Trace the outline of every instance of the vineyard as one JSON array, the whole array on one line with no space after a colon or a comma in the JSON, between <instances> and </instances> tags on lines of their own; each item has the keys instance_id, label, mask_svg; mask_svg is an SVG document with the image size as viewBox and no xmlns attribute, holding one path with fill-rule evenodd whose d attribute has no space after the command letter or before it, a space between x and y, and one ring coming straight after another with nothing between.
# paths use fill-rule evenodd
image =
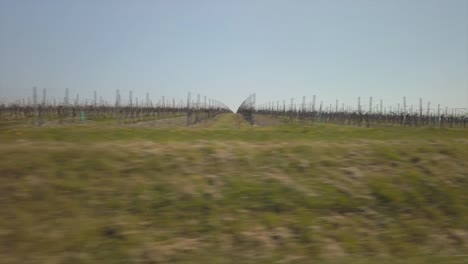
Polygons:
<instances>
[{"instance_id":1,"label":"vineyard","mask_svg":"<svg viewBox=\"0 0 468 264\"><path fill-rule=\"evenodd\" d=\"M28 104L23 100L0 105L0 120L6 120L29 121L34 125L40 126L46 124L66 124L84 122L87 120L95 121L104 120L113 120L118 124L126 124L158 119L172 118L179 116L186 116L186 125L192 125L203 120L209 119L221 113L231 112L224 104L214 99L210 99L205 96L202 102L199 93L196 100L191 100L191 94L189 93L185 104L181 100L177 105L175 99L170 100L166 100L164 96L155 104L150 100L149 94L146 94L146 101L142 104L138 104L138 99L134 100L131 90L129 93L129 99L127 105L123 105L120 91L116 91L115 104L109 104L101 98L98 103L96 92L94 94L94 100L86 100L83 102L79 100L79 95L77 95L74 104L70 103L69 92L67 88L63 101L57 104L55 100L53 103L47 100L45 88L43 92L42 102L38 102L37 89L33 87L33 100L28 99Z\"/></svg>"},{"instance_id":2,"label":"vineyard","mask_svg":"<svg viewBox=\"0 0 468 264\"><path fill-rule=\"evenodd\" d=\"M154 103L148 95L143 104L129 95L129 100L124 103L118 91L112 103L101 100L76 100L71 104L67 95L59 104L34 97L29 104L18 101L1 105L0 114L0 263L340 263L466 263L468 248L468 203L466 197L468 186L468 133L465 116L462 111L404 111L405 105L399 112L372 111L316 107L314 102L299 104L256 104L256 95L249 96L234 113L221 102L200 96L177 99L158 98Z\"/></svg>"},{"instance_id":3,"label":"vineyard","mask_svg":"<svg viewBox=\"0 0 468 264\"><path fill-rule=\"evenodd\" d=\"M248 97L240 106L238 110L251 124L255 124L254 114L258 114L272 116L278 118L297 121L303 124L312 124L316 122L332 123L342 125L364 126L368 127L377 125L392 126L416 126L449 127L468 128L468 111L464 108L441 109L440 104L435 109L431 109L430 101L427 104L427 108L423 109L423 102L421 98L419 100L419 106L418 110L413 109L413 104L408 108L406 104L406 97L403 98L403 107L398 106L393 112L391 107L384 107L381 99L379 105L372 106L373 98L369 97L369 109L364 111L359 96L357 102L357 106L353 111L353 108L342 104L340 107L338 98L333 108L331 104L324 109L322 101L318 107L316 105L316 96L314 96L311 102L306 103L306 97L302 97L302 104L297 105L292 98L289 105L287 105L285 99L280 106L280 101L266 103L261 105L257 108L255 105L255 94Z\"/></svg>"},{"instance_id":4,"label":"vineyard","mask_svg":"<svg viewBox=\"0 0 468 264\"><path fill-rule=\"evenodd\" d=\"M0 0L0 264L468 264L468 0L302 0L296 1L272 0L237 1L215 0L98 0Z\"/></svg>"},{"instance_id":5,"label":"vineyard","mask_svg":"<svg viewBox=\"0 0 468 264\"><path fill-rule=\"evenodd\" d=\"M42 102L38 100L37 89L33 88L32 100L20 100L0 105L0 120L26 120L37 126L52 122L60 124L82 122L86 120L114 120L119 124L124 124L182 116L186 116L186 125L189 126L204 120L212 118L219 114L232 112L227 106L219 101L198 95L195 101L191 97L191 93L187 94L186 103L181 99L176 104L176 99L168 100L163 96L154 104L147 92L145 102L139 104L137 97L135 101L130 90L127 104L123 104L121 95L119 90L116 91L115 103L110 104L100 96L99 102L94 91L94 99L81 101L78 94L73 104L70 102L68 89L66 89L63 101L57 104L55 98L53 103L47 100L45 88L43 91ZM423 99L419 98L419 109L406 105L406 97L403 97L403 103L394 108L384 106L381 99L378 105L373 105L373 97L369 98L368 110L364 111L360 96L357 100L357 104L355 108L341 104L336 100L334 107L330 104L324 109L322 100L318 106L315 94L310 102L306 102L306 96L302 97L302 103L297 104L293 98L286 105L286 100L266 103L256 106L256 95L252 94L242 102L237 111L251 124L255 124L254 115L262 115L309 125L316 123L331 123L341 125L363 126L367 127L376 126L410 126L419 127L423 126L457 128L466 128L468 124L468 111L464 108L441 108L439 103L436 108L431 108L431 104L427 101L427 107L423 109Z\"/></svg>"}]
</instances>

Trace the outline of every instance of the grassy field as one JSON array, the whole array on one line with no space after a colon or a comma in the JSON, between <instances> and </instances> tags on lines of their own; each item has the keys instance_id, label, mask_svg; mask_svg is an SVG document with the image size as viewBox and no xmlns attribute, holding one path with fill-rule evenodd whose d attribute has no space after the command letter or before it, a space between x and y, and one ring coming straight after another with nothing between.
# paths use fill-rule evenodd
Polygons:
<instances>
[{"instance_id":1,"label":"grassy field","mask_svg":"<svg viewBox=\"0 0 468 264\"><path fill-rule=\"evenodd\" d=\"M271 126L251 126L238 115L224 114L206 122L190 127L163 126L159 127L100 123L47 127L29 127L12 122L0 122L0 263L468 263L468 130L454 129L386 127L382 128L365 128L317 124L310 126L295 124L278 124Z\"/></svg>"}]
</instances>

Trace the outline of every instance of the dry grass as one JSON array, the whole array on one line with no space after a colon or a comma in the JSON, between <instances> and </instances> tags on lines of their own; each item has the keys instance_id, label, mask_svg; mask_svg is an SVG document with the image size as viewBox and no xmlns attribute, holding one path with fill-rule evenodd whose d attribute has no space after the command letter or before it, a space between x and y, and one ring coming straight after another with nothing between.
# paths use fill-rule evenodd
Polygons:
<instances>
[{"instance_id":1,"label":"dry grass","mask_svg":"<svg viewBox=\"0 0 468 264\"><path fill-rule=\"evenodd\" d=\"M451 131L441 137L439 131L413 138L412 133L421 133L418 129L395 132L394 136L381 139L372 132L356 137L354 129L368 131L349 127L349 139L330 137L329 133L320 137L317 128L307 128L306 134L313 133L314 137L304 136L304 128L293 126L270 131L272 135L288 134L289 140L283 135L276 139L263 139L256 142L244 138L247 133L268 133L268 128L229 128L229 121L237 127L237 116L219 118L207 127L184 129L172 133L181 137L180 141L168 137L154 138L138 127L130 139L125 133L120 140L95 133L94 128L82 128L85 143L62 140L62 134L30 139L28 130L14 130L25 134L0 142L0 259L5 263L373 263L462 263L468 250L468 161L468 147L465 134ZM10 131L0 131L0 138L8 139ZM192 140L185 138L186 131L194 131ZM50 133L66 133L68 130L46 130ZM333 133L334 126L325 128ZM230 140L222 140L223 133Z\"/></svg>"}]
</instances>

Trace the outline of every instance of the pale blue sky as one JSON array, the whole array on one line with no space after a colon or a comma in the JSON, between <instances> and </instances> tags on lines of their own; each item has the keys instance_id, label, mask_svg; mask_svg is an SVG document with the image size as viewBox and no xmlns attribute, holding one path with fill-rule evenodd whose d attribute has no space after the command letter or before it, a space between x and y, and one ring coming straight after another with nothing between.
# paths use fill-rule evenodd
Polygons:
<instances>
[{"instance_id":1,"label":"pale blue sky","mask_svg":"<svg viewBox=\"0 0 468 264\"><path fill-rule=\"evenodd\" d=\"M67 86L73 94L79 91L81 98L91 98L95 89L99 95L114 99L115 89L120 89L125 100L129 90L134 90L134 97L143 98L148 91L152 98L159 96L185 98L188 91L219 99L235 110L245 97L255 91L259 103L272 100L307 97L317 94L318 100L334 104L336 99L354 106L357 97L383 99L385 104L395 105L406 95L409 104L417 104L420 97L433 103L458 107L468 107L468 0L355 0L255 1L251 0L227 1L175 1L59 0L0 0L0 100L31 96L31 87L47 88L48 94L62 99Z\"/></svg>"}]
</instances>

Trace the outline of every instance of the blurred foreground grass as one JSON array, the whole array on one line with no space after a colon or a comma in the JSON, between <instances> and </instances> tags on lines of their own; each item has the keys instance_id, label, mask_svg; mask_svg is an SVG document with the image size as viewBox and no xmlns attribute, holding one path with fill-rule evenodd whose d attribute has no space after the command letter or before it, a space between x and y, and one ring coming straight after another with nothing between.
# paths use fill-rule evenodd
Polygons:
<instances>
[{"instance_id":1,"label":"blurred foreground grass","mask_svg":"<svg viewBox=\"0 0 468 264\"><path fill-rule=\"evenodd\" d=\"M317 124L313 127L294 125L267 127L250 127L238 115L230 114L192 128L165 129L137 128L110 125L33 128L11 126L0 131L0 263L468 263L468 130L420 128L360 128Z\"/></svg>"}]
</instances>

